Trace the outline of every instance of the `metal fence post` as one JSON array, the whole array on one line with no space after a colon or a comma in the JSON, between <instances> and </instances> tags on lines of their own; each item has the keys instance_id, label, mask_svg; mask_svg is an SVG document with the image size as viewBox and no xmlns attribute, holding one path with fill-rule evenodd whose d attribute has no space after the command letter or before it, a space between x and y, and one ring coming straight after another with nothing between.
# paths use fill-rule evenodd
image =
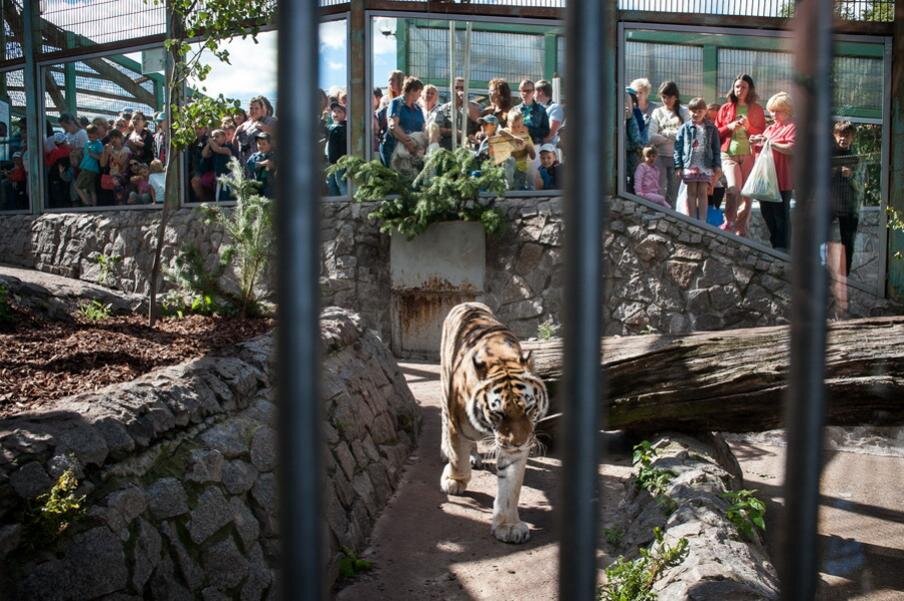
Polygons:
<instances>
[{"instance_id":1,"label":"metal fence post","mask_svg":"<svg viewBox=\"0 0 904 601\"><path fill-rule=\"evenodd\" d=\"M319 382L320 369L319 300L319 221L320 157L309 150L317 147L319 101L317 97L319 21L316 2L312 0L283 0L279 3L278 96L280 131L291 132L291 140L279 140L282 166L277 175L278 317L277 352L280 471L280 531L282 539L281 597L286 600L319 601L324 598L323 513L323 484Z\"/></svg>"},{"instance_id":2,"label":"metal fence post","mask_svg":"<svg viewBox=\"0 0 904 601\"><path fill-rule=\"evenodd\" d=\"M785 476L785 509L779 568L783 599L798 601L813 599L816 593L818 561L817 519L825 411L825 366L828 275L820 256L828 235L828 207L832 146L829 136L832 119L832 30L833 0L804 0L796 4L795 31L795 61L796 81L794 103L797 108L797 146L808 150L808 159L795 161L795 185L796 207L794 214L792 253L792 308L789 382L785 414L787 449Z\"/></svg>"},{"instance_id":3,"label":"metal fence post","mask_svg":"<svg viewBox=\"0 0 904 601\"><path fill-rule=\"evenodd\" d=\"M566 34L568 77L566 81L569 117L573 123L599 123L592 127L578 127L565 138L568 175L565 198L566 252L564 377L560 400L564 413L563 501L560 508L562 533L559 555L559 594L563 601L596 599L599 498L598 466L599 458L598 439L601 422L601 335L602 287L601 242L605 210L615 182L614 156L615 126L615 1L605 0L601 2L569 2L567 6Z\"/></svg>"}]
</instances>

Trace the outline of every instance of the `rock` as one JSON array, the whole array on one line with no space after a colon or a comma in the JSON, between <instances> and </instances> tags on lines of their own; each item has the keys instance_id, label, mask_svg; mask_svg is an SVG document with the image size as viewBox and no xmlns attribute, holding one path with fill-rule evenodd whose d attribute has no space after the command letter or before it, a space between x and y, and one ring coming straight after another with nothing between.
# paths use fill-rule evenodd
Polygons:
<instances>
[{"instance_id":1,"label":"rock","mask_svg":"<svg viewBox=\"0 0 904 601\"><path fill-rule=\"evenodd\" d=\"M231 420L214 426L201 435L201 440L208 446L219 451L228 459L234 459L248 452L248 440L240 424L235 420Z\"/></svg>"},{"instance_id":2,"label":"rock","mask_svg":"<svg viewBox=\"0 0 904 601\"><path fill-rule=\"evenodd\" d=\"M216 449L210 450L196 449L191 451L190 459L185 477L189 481L201 483L210 482L221 482L224 460L223 454Z\"/></svg>"},{"instance_id":3,"label":"rock","mask_svg":"<svg viewBox=\"0 0 904 601\"><path fill-rule=\"evenodd\" d=\"M57 453L62 454L72 453L85 465L102 465L109 452L105 439L96 428L86 425L81 425L60 434L58 438Z\"/></svg>"},{"instance_id":4,"label":"rock","mask_svg":"<svg viewBox=\"0 0 904 601\"><path fill-rule=\"evenodd\" d=\"M232 509L220 489L216 487L209 487L199 497L196 506L191 512L191 516L188 526L192 541L197 544L202 543L213 534L232 520Z\"/></svg>"},{"instance_id":5,"label":"rock","mask_svg":"<svg viewBox=\"0 0 904 601\"><path fill-rule=\"evenodd\" d=\"M137 486L131 485L121 490L114 492L107 496L106 501L107 507L115 511L123 518L125 525L129 525L133 520L144 512L148 506L148 500L147 496L143 490Z\"/></svg>"},{"instance_id":6,"label":"rock","mask_svg":"<svg viewBox=\"0 0 904 601\"><path fill-rule=\"evenodd\" d=\"M174 478L169 477L158 480L147 489L148 497L148 505L151 513L157 521L181 515L188 512L187 496L180 482Z\"/></svg>"},{"instance_id":7,"label":"rock","mask_svg":"<svg viewBox=\"0 0 904 601\"><path fill-rule=\"evenodd\" d=\"M708 258L703 262L702 275L698 283L699 287L707 288L716 285L722 285L732 283L734 276L730 266L723 262L714 258Z\"/></svg>"},{"instance_id":8,"label":"rock","mask_svg":"<svg viewBox=\"0 0 904 601\"><path fill-rule=\"evenodd\" d=\"M260 527L257 520L244 501L238 497L234 497L229 501L233 511L233 520L238 534L244 549L249 549L256 543L260 535Z\"/></svg>"},{"instance_id":9,"label":"rock","mask_svg":"<svg viewBox=\"0 0 904 601\"><path fill-rule=\"evenodd\" d=\"M141 591L161 559L162 541L161 536L154 527L144 519L139 519L139 525L133 552L132 565L132 584L136 590Z\"/></svg>"},{"instance_id":10,"label":"rock","mask_svg":"<svg viewBox=\"0 0 904 601\"><path fill-rule=\"evenodd\" d=\"M201 568L191 555L183 543L178 531L179 526L173 522L169 521L160 524L160 530L166 539L175 556L176 564L182 576L183 580L188 586L191 591L198 591L204 582L204 573ZM180 584L172 578L164 576L161 584L163 588L172 587L171 583ZM179 594L178 587L173 587Z\"/></svg>"},{"instance_id":11,"label":"rock","mask_svg":"<svg viewBox=\"0 0 904 601\"><path fill-rule=\"evenodd\" d=\"M206 548L202 554L202 562L207 579L216 588L222 591L229 589L239 584L245 577L248 571L248 562L238 549L231 536L227 538Z\"/></svg>"},{"instance_id":12,"label":"rock","mask_svg":"<svg viewBox=\"0 0 904 601\"><path fill-rule=\"evenodd\" d=\"M26 499L32 499L47 491L53 486L53 482L39 462L33 461L24 465L10 476L10 484L19 496Z\"/></svg>"},{"instance_id":13,"label":"rock","mask_svg":"<svg viewBox=\"0 0 904 601\"><path fill-rule=\"evenodd\" d=\"M58 480L66 471L72 471L76 478L80 480L84 478L84 472L83 467L79 460L72 454L57 454L48 461L47 466L47 470L54 481Z\"/></svg>"},{"instance_id":14,"label":"rock","mask_svg":"<svg viewBox=\"0 0 904 601\"><path fill-rule=\"evenodd\" d=\"M258 429L255 433L251 443L251 458L252 462L257 469L263 473L275 469L277 456L276 448L277 434L275 430L265 426Z\"/></svg>"},{"instance_id":15,"label":"rock","mask_svg":"<svg viewBox=\"0 0 904 601\"><path fill-rule=\"evenodd\" d=\"M23 530L22 524L9 524L0 527L0 562L4 561L7 556L18 547L21 541L21 537Z\"/></svg>"},{"instance_id":16,"label":"rock","mask_svg":"<svg viewBox=\"0 0 904 601\"><path fill-rule=\"evenodd\" d=\"M228 492L234 495L239 495L251 490L258 476L257 470L251 465L241 460L233 460L225 463L222 470L222 482Z\"/></svg>"}]
</instances>

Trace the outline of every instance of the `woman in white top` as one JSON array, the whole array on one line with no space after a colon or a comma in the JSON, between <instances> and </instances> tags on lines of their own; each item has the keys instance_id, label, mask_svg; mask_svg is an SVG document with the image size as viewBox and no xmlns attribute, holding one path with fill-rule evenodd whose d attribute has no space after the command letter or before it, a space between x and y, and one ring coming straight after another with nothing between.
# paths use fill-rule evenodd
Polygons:
<instances>
[{"instance_id":1,"label":"woman in white top","mask_svg":"<svg viewBox=\"0 0 904 601\"><path fill-rule=\"evenodd\" d=\"M690 115L686 107L681 106L679 92L676 82L668 81L662 84L659 89L659 94L663 104L655 109L651 116L648 132L649 142L657 151L660 174L660 189L665 192L666 200L674 209L678 191L678 183L674 175L674 145L678 131L682 125L690 119Z\"/></svg>"}]
</instances>

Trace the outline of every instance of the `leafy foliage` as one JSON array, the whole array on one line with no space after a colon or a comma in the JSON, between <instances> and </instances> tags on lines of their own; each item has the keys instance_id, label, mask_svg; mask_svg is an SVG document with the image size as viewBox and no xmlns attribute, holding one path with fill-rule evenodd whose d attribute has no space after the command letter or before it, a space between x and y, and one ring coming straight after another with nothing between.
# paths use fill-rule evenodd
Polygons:
<instances>
[{"instance_id":1,"label":"leafy foliage","mask_svg":"<svg viewBox=\"0 0 904 601\"><path fill-rule=\"evenodd\" d=\"M621 543L624 535L624 531L620 528L616 527L608 527L603 529L603 533L607 543L614 547L618 547Z\"/></svg>"},{"instance_id":2,"label":"leafy foliage","mask_svg":"<svg viewBox=\"0 0 904 601\"><path fill-rule=\"evenodd\" d=\"M243 317L249 313L256 314L260 312L255 290L268 268L273 251L274 240L272 215L273 209L271 200L257 193L259 183L246 177L240 164L234 157L229 164L230 171L219 178L220 182L229 189L238 202L229 212L216 205L204 205L202 208L208 221L220 225L232 239L232 244L224 248L223 254L236 261L239 278L239 296L237 300L239 313Z\"/></svg>"},{"instance_id":3,"label":"leafy foliage","mask_svg":"<svg viewBox=\"0 0 904 601\"><path fill-rule=\"evenodd\" d=\"M765 524L764 520L766 509L765 503L756 497L754 490L743 489L735 491L730 491L723 493L722 497L729 502L730 506L726 514L728 518L735 526L743 537L749 540L754 540L755 527L765 531Z\"/></svg>"},{"instance_id":4,"label":"leafy foliage","mask_svg":"<svg viewBox=\"0 0 904 601\"><path fill-rule=\"evenodd\" d=\"M549 340L557 334L561 326L552 319L552 317L550 317L538 325L537 336L539 339L544 341Z\"/></svg>"},{"instance_id":5,"label":"leafy foliage","mask_svg":"<svg viewBox=\"0 0 904 601\"><path fill-rule=\"evenodd\" d=\"M191 244L175 258L174 267L166 270L163 277L175 287L164 295L162 303L165 313L182 317L188 313L210 315L222 312L220 304L216 299L225 297L218 283L220 277L224 274L232 259L232 253L228 250L220 255L216 266L211 271L206 268L204 259L197 247Z\"/></svg>"},{"instance_id":6,"label":"leafy foliage","mask_svg":"<svg viewBox=\"0 0 904 601\"><path fill-rule=\"evenodd\" d=\"M69 469L62 474L49 492L39 496L36 500L37 504L26 515L25 522L27 533L26 542L36 550L50 545L55 541L78 519L84 515L85 509L83 505L86 496L76 496L75 492L78 486L78 481L73 471Z\"/></svg>"},{"instance_id":7,"label":"leafy foliage","mask_svg":"<svg viewBox=\"0 0 904 601\"><path fill-rule=\"evenodd\" d=\"M373 566L372 562L358 558L355 552L347 547L341 548L342 556L338 562L339 578L343 580L352 578L358 574L371 570Z\"/></svg>"},{"instance_id":8,"label":"leafy foliage","mask_svg":"<svg viewBox=\"0 0 904 601\"><path fill-rule=\"evenodd\" d=\"M117 264L121 263L122 257L115 254L98 253L94 259L100 269L99 278L100 282L104 284L108 284Z\"/></svg>"},{"instance_id":9,"label":"leafy foliage","mask_svg":"<svg viewBox=\"0 0 904 601\"><path fill-rule=\"evenodd\" d=\"M888 226L891 230L900 234L904 232L904 216L892 207L887 207ZM894 258L899 260L904 258L904 253L901 251L895 251Z\"/></svg>"},{"instance_id":10,"label":"leafy foliage","mask_svg":"<svg viewBox=\"0 0 904 601\"><path fill-rule=\"evenodd\" d=\"M649 549L640 549L638 558L629 560L621 556L605 570L606 583L599 588L598 597L600 601L655 601L657 597L651 588L663 570L681 563L688 553L688 539L680 538L673 547L665 544L661 530L654 527L654 542Z\"/></svg>"},{"instance_id":11,"label":"leafy foliage","mask_svg":"<svg viewBox=\"0 0 904 601\"><path fill-rule=\"evenodd\" d=\"M432 223L449 220L480 221L487 233L496 233L502 228L502 214L492 206L495 199L482 200L479 193L486 192L500 196L507 187L502 169L486 160L482 165L468 149L461 148L455 151L440 149L431 154L419 175L412 180L383 165L377 160L369 161L350 155L343 157L327 171L328 175L343 170L357 188L354 197L357 202L377 202L378 206L369 216L381 222L381 232L395 231L411 239L421 233Z\"/></svg>"},{"instance_id":12,"label":"leafy foliage","mask_svg":"<svg viewBox=\"0 0 904 601\"><path fill-rule=\"evenodd\" d=\"M88 302L82 303L79 307L79 312L82 316L90 321L102 321L108 318L111 314L112 304L102 304L98 299L94 299Z\"/></svg>"},{"instance_id":13,"label":"leafy foliage","mask_svg":"<svg viewBox=\"0 0 904 601\"><path fill-rule=\"evenodd\" d=\"M655 468L651 465L657 454L651 443L645 440L633 447L633 465L639 468L636 478L636 483L639 488L647 490L652 496L657 497L665 493L675 473L669 470Z\"/></svg>"}]
</instances>

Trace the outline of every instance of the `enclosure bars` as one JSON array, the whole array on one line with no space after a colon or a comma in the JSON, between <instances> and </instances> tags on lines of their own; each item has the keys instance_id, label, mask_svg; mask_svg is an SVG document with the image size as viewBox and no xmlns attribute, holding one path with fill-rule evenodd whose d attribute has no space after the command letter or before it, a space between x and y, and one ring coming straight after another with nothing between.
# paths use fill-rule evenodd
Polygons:
<instances>
[{"instance_id":1,"label":"enclosure bars","mask_svg":"<svg viewBox=\"0 0 904 601\"><path fill-rule=\"evenodd\" d=\"M317 116L309 108L319 106L317 96L318 60L319 21L316 0L283 0L279 2L278 77L278 99L281 130L293 133L293 143L284 144L282 164L293 166L277 171L278 316L277 351L280 471L281 598L294 601L321 601L324 597L322 494L323 486L319 381L320 368L319 339L319 158L308 149L316 148Z\"/></svg>"},{"instance_id":2,"label":"enclosure bars","mask_svg":"<svg viewBox=\"0 0 904 601\"><path fill-rule=\"evenodd\" d=\"M615 55L615 0L604 0L600 2L568 2L566 14L566 53L569 75L566 79L569 116L576 123L595 123L599 126L577 128L565 138L569 175L565 192L565 261L564 364L565 368L560 402L563 409L563 497L560 511L562 528L559 555L559 597L564 601L596 599L598 522L599 516L598 454L601 396L601 243L604 214L615 183L613 143L615 139L614 107Z\"/></svg>"},{"instance_id":3,"label":"enclosure bars","mask_svg":"<svg viewBox=\"0 0 904 601\"><path fill-rule=\"evenodd\" d=\"M794 161L797 209L794 214L792 253L792 292L789 384L785 407L785 422L787 441L785 476L785 510L778 566L783 600L806 601L814 598L817 580L817 520L825 406L825 372L827 293L827 267L820 264L820 253L828 234L828 199L830 195L831 143L826 143L826 133L832 122L832 0L802 0L796 4L795 32L795 105L798 109L796 146L807 149L808 159Z\"/></svg>"}]
</instances>

